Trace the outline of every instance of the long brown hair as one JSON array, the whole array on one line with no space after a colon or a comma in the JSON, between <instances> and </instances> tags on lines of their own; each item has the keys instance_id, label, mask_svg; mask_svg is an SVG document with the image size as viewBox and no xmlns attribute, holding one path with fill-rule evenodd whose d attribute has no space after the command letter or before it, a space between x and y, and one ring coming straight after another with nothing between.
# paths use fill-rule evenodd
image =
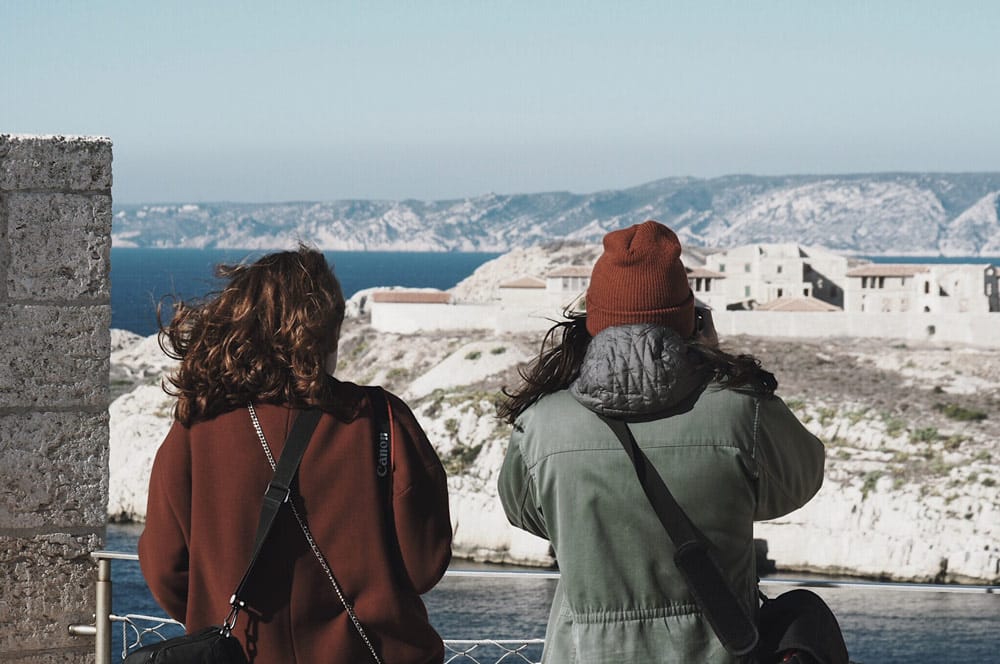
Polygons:
<instances>
[{"instance_id":1,"label":"long brown hair","mask_svg":"<svg viewBox=\"0 0 1000 664\"><path fill-rule=\"evenodd\" d=\"M332 391L325 370L325 358L336 349L346 306L340 286L321 252L301 244L297 250L269 254L250 264L217 266L215 275L229 280L224 289L200 304L175 303L173 317L166 327L160 322L159 344L167 355L180 361L179 367L167 378L172 387L163 386L167 393L177 397L174 417L186 426L243 405L252 400L304 407L309 406L333 408Z\"/></svg>"},{"instance_id":2,"label":"long brown hair","mask_svg":"<svg viewBox=\"0 0 1000 664\"><path fill-rule=\"evenodd\" d=\"M591 339L586 327L586 313L565 313L566 320L558 322L545 334L538 357L526 368L518 369L523 382L514 391L502 390L504 397L497 405L498 418L512 425L519 415L543 396L568 388L578 376L583 359ZM766 395L773 394L777 387L777 381L773 374L763 369L759 360L748 354L731 354L716 347L704 344L692 337L688 342L688 352L694 357L696 366L707 368L712 380L728 388L742 388Z\"/></svg>"}]
</instances>

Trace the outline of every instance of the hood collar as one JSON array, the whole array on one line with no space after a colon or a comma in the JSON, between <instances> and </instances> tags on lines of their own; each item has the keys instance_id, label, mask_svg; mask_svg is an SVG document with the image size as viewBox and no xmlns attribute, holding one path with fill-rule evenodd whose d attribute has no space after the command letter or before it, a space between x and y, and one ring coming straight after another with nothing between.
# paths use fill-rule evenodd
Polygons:
<instances>
[{"instance_id":1,"label":"hood collar","mask_svg":"<svg viewBox=\"0 0 1000 664\"><path fill-rule=\"evenodd\" d=\"M669 327L645 324L608 327L591 340L582 363L579 376L570 386L570 392L582 405L599 414L614 418L633 419L660 414L678 406L706 385L708 377L697 361L697 357L680 335Z\"/></svg>"}]
</instances>

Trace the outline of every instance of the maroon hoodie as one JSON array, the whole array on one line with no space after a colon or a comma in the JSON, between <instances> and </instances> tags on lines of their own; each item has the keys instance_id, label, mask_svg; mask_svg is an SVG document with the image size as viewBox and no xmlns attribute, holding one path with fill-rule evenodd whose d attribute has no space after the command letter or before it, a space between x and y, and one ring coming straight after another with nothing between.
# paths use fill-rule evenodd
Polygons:
<instances>
[{"instance_id":1,"label":"maroon hoodie","mask_svg":"<svg viewBox=\"0 0 1000 664\"><path fill-rule=\"evenodd\" d=\"M336 381L336 398L349 414L340 419L328 412L321 418L300 466L296 504L382 660L393 664L442 662L444 645L430 624L420 596L439 582L450 560L451 533L445 471L410 409L398 397L388 395L392 416L392 461L391 488L378 480L371 403L358 385ZM272 472L246 408L240 408L188 427L175 422L157 454L151 474L145 530L139 541L140 567L155 598L172 617L183 622L189 632L223 621L228 612L228 601L249 561L263 496ZM252 614L241 613L235 632L256 664L335 662L357 664L371 658L289 509L282 509L247 588ZM254 404L273 456L278 459L297 411L281 405Z\"/></svg>"}]
</instances>

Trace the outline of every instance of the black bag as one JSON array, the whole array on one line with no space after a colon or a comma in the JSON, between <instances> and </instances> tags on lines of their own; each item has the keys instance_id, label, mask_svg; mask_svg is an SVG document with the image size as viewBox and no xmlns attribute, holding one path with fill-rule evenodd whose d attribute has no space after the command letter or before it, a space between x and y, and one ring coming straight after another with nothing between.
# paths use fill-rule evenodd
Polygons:
<instances>
[{"instance_id":1,"label":"black bag","mask_svg":"<svg viewBox=\"0 0 1000 664\"><path fill-rule=\"evenodd\" d=\"M124 660L125 664L248 664L248 660L239 641L231 636L223 626L212 626L194 633L166 640L137 649L128 655Z\"/></svg>"},{"instance_id":2,"label":"black bag","mask_svg":"<svg viewBox=\"0 0 1000 664\"><path fill-rule=\"evenodd\" d=\"M742 608L731 588L709 554L710 546L673 497L659 474L640 449L626 422L598 416L611 428L629 456L647 498L676 548L674 560L701 611L726 649L733 655L742 656L753 652L759 664L793 663L810 664L849 664L848 652L837 619L822 598L809 590L797 589L780 595L773 600L764 598L757 626Z\"/></svg>"},{"instance_id":3,"label":"black bag","mask_svg":"<svg viewBox=\"0 0 1000 664\"><path fill-rule=\"evenodd\" d=\"M231 611L222 625L205 628L195 633L169 639L136 649L124 657L123 664L248 664L248 660L238 639L231 636L239 611L247 607L241 598L264 543L271 531L279 511L290 495L290 488L312 434L322 414L320 410L305 410L296 417L271 481L265 493L254 544L253 553L244 574L230 600Z\"/></svg>"},{"instance_id":4,"label":"black bag","mask_svg":"<svg viewBox=\"0 0 1000 664\"><path fill-rule=\"evenodd\" d=\"M756 658L760 664L770 664L782 662L800 662L804 664L848 664L849 658L845 642L837 619L823 599L813 592L803 589L796 589L780 595L773 599L765 598L760 609L759 629L760 637Z\"/></svg>"}]
</instances>

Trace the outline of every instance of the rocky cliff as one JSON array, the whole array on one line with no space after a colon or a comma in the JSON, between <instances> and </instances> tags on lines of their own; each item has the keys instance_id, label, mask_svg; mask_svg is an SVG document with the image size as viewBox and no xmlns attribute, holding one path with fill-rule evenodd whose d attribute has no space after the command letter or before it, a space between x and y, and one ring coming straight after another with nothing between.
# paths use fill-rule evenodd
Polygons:
<instances>
[{"instance_id":1,"label":"rocky cliff","mask_svg":"<svg viewBox=\"0 0 1000 664\"><path fill-rule=\"evenodd\" d=\"M905 580L1000 583L1000 351L897 344L867 340L799 340L735 337L723 340L727 348L756 354L780 379L779 393L827 447L826 481L820 492L805 508L778 520L757 524L756 535L776 568ZM381 385L407 399L448 469L457 556L486 561L548 565L553 563L547 543L509 527L496 497L496 482L509 430L493 416L493 405L502 386L517 384L517 368L536 354L539 339L534 336L495 336L485 333L395 335L375 333L368 325L359 293L342 334L338 375L348 381ZM170 423L170 401L158 386L163 372L171 367L152 339L115 333L112 360L112 388L118 395L111 407L111 498L108 510L113 519L143 519L146 487L150 462ZM455 291L473 293L489 288L491 271L506 271L489 264ZM588 248L575 246L554 252L564 264ZM501 259L527 266L540 257L515 253Z\"/></svg>"}]
</instances>

